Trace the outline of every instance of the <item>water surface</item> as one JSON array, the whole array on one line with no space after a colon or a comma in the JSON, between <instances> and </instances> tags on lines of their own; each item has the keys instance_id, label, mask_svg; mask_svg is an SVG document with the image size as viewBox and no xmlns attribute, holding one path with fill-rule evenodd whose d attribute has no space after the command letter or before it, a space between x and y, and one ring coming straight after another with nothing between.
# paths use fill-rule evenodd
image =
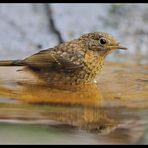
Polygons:
<instances>
[{"instance_id":1,"label":"water surface","mask_svg":"<svg viewBox=\"0 0 148 148\"><path fill-rule=\"evenodd\" d=\"M137 65L107 62L100 76L97 77L96 83L83 86L57 86L59 85L50 86L40 79L37 78L32 72L23 70L24 67L0 67L0 143L3 144L49 144L147 144L148 126L147 122L148 106L148 84L148 69L147 65Z\"/></svg>"}]
</instances>

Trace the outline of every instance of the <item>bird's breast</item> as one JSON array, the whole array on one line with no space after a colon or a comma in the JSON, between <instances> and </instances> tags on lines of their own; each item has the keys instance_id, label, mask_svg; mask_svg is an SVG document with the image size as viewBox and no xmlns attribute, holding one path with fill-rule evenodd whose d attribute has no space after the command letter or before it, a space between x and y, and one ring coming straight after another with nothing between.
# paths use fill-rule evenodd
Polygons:
<instances>
[{"instance_id":1,"label":"bird's breast","mask_svg":"<svg viewBox=\"0 0 148 148\"><path fill-rule=\"evenodd\" d=\"M88 82L93 80L98 73L100 72L103 66L104 62L104 58L100 56L88 55L86 55L85 60L84 67L83 71L84 69L84 80Z\"/></svg>"}]
</instances>

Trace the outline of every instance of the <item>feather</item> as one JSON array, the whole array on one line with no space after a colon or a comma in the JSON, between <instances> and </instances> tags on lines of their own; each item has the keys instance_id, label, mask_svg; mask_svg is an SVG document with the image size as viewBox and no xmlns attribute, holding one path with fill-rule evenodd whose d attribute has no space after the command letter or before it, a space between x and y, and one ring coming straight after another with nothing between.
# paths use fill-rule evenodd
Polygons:
<instances>
[{"instance_id":1,"label":"feather","mask_svg":"<svg viewBox=\"0 0 148 148\"><path fill-rule=\"evenodd\" d=\"M71 56L76 56L76 54L74 55L73 53L69 52L65 52L65 54L62 54L62 51L56 51L52 48L51 48L39 52L23 60L23 63L28 66L32 68L46 70L51 71L49 70L64 71L68 71L77 70L83 67L80 61L79 63L74 60L70 60L75 58L71 58ZM78 52L77 54L79 54Z\"/></svg>"}]
</instances>

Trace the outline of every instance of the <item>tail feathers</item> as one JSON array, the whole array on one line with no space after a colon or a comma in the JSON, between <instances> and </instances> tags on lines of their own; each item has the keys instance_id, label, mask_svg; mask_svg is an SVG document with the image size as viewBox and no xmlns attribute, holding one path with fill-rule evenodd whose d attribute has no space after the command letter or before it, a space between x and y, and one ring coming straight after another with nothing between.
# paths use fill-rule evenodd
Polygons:
<instances>
[{"instance_id":1,"label":"tail feathers","mask_svg":"<svg viewBox=\"0 0 148 148\"><path fill-rule=\"evenodd\" d=\"M5 61L0 61L0 66L24 66L24 62L23 64L22 60L3 60Z\"/></svg>"}]
</instances>

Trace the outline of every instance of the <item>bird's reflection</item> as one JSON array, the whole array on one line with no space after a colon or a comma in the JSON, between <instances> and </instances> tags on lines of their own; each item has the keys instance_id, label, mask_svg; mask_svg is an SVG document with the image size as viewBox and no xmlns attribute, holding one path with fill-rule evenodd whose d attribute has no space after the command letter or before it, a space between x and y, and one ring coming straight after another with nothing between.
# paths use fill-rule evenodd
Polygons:
<instances>
[{"instance_id":1,"label":"bird's reflection","mask_svg":"<svg viewBox=\"0 0 148 148\"><path fill-rule=\"evenodd\" d=\"M20 91L21 98L24 102L38 104L51 104L68 105L75 106L73 105L88 106L100 106L103 98L102 99L102 95L99 89L96 85L92 84L85 85L81 86L77 85L45 85L27 84L21 84L22 88L21 93Z\"/></svg>"},{"instance_id":2,"label":"bird's reflection","mask_svg":"<svg viewBox=\"0 0 148 148\"><path fill-rule=\"evenodd\" d=\"M95 132L99 132L103 130L105 131L106 129L114 127L116 125L116 121L108 117L108 115L102 110L104 109L100 109L103 98L101 93L97 85L95 84L91 84L80 86L82 85L70 85L72 86L64 85L56 85L40 84L42 85L23 83L18 83L19 87L17 85L17 90L15 89L7 89L3 87L0 88L0 92L1 96L3 95L12 97L21 102L28 103L26 104L38 105L42 106L45 105L52 108L51 110L47 109L47 110L42 109L42 107L37 111L40 112L44 110L44 115L48 119L62 122L69 125L76 126L80 128Z\"/></svg>"}]
</instances>

